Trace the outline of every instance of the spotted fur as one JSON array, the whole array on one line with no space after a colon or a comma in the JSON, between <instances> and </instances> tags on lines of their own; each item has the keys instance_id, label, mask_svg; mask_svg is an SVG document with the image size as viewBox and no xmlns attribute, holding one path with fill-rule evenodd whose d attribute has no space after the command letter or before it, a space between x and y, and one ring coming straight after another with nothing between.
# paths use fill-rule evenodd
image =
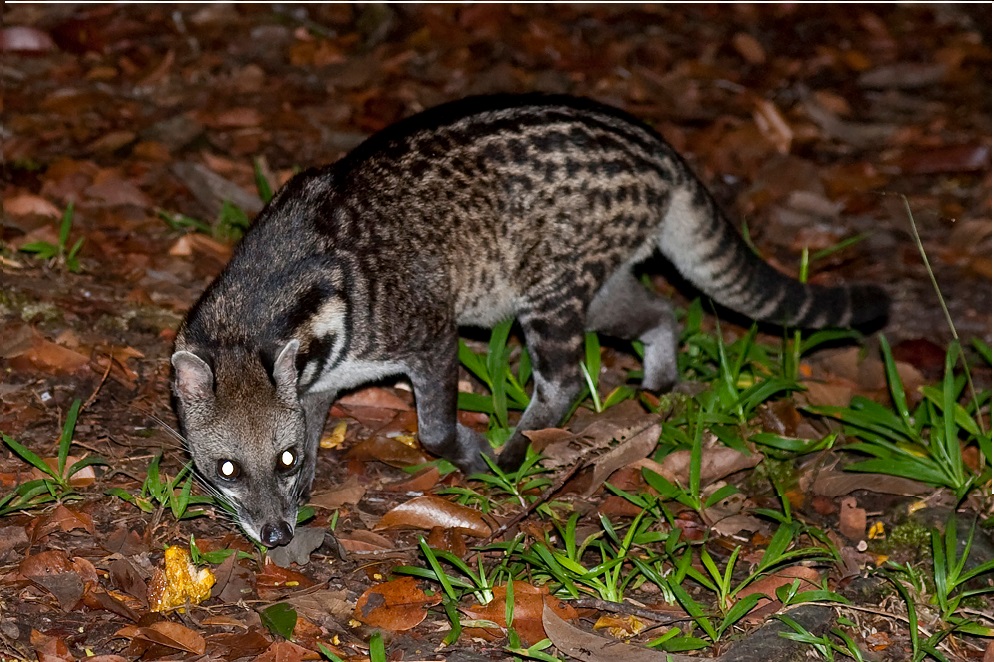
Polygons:
<instances>
[{"instance_id":1,"label":"spotted fur","mask_svg":"<svg viewBox=\"0 0 994 662\"><path fill-rule=\"evenodd\" d=\"M849 326L871 321L886 312L886 295L875 286L821 287L804 285L777 272L752 253L682 158L652 129L616 109L572 97L475 97L421 113L378 133L337 163L296 175L267 205L223 272L196 303L179 331L173 360L178 411L200 474L233 503L248 534L268 544L282 544L290 538L298 501L309 493L319 437L329 405L340 391L393 374L407 374L414 388L422 444L469 472L487 469L482 457L491 451L481 437L456 423L458 325L490 326L506 318L517 317L534 364L533 399L498 461L508 470L519 465L528 444L520 431L558 425L582 387L578 373L584 329L644 341L646 388L667 389L676 382L676 325L668 303L636 281L631 270L658 250L693 285L722 305L756 319L798 327ZM241 470L237 480L224 480L215 469L221 459L234 461ZM297 461L291 471L273 469L286 448Z\"/></svg>"}]
</instances>

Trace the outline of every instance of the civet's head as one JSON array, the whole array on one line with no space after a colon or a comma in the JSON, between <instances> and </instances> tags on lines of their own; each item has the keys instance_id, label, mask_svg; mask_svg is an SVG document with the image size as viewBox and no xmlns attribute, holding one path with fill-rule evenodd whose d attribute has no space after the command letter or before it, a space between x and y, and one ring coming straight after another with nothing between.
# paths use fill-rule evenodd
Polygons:
<instances>
[{"instance_id":1,"label":"civet's head","mask_svg":"<svg viewBox=\"0 0 994 662\"><path fill-rule=\"evenodd\" d=\"M300 342L291 340L268 357L235 346L209 350L191 347L179 349L171 356L174 373L173 390L182 429L198 474L211 490L232 507L241 526L249 536L270 547L287 544L292 537L299 505L308 497L314 474L316 448L308 448L305 419L297 388L298 377L296 363Z\"/></svg>"}]
</instances>

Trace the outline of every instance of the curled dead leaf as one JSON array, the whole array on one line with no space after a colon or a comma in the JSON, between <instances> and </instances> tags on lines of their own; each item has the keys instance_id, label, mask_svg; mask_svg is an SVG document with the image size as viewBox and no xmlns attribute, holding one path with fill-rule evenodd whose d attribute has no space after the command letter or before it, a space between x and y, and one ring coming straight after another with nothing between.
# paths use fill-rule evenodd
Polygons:
<instances>
[{"instance_id":1,"label":"curled dead leaf","mask_svg":"<svg viewBox=\"0 0 994 662\"><path fill-rule=\"evenodd\" d=\"M412 499L388 511L374 527L374 530L414 528L428 530L438 526L454 529L471 536L482 538L489 536L492 529L484 520L479 511L452 502L434 495L427 495Z\"/></svg>"}]
</instances>

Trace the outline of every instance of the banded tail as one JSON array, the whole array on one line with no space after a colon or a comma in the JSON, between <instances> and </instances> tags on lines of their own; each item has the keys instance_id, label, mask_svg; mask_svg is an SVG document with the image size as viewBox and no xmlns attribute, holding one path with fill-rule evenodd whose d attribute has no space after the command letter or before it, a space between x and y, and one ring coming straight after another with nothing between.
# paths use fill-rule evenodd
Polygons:
<instances>
[{"instance_id":1,"label":"banded tail","mask_svg":"<svg viewBox=\"0 0 994 662\"><path fill-rule=\"evenodd\" d=\"M689 282L723 306L757 320L799 328L858 327L879 321L886 317L890 298L880 286L867 284L856 284L831 287L804 284L778 271L756 256L722 213L713 199L696 177L691 176L684 187L675 192L663 222L659 249Z\"/></svg>"}]
</instances>

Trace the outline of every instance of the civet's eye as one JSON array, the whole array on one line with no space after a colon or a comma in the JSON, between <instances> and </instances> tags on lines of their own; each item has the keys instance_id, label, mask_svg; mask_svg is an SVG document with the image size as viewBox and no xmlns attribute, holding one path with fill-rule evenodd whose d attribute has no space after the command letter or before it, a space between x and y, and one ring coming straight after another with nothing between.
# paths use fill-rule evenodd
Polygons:
<instances>
[{"instance_id":1,"label":"civet's eye","mask_svg":"<svg viewBox=\"0 0 994 662\"><path fill-rule=\"evenodd\" d=\"M229 481L237 479L241 473L241 468L237 463L229 459L219 459L217 462L216 470L219 477L224 480Z\"/></svg>"},{"instance_id":2,"label":"civet's eye","mask_svg":"<svg viewBox=\"0 0 994 662\"><path fill-rule=\"evenodd\" d=\"M295 449L289 448L282 451L279 455L277 463L277 468L279 471L286 472L294 468L297 463L297 455Z\"/></svg>"}]
</instances>

